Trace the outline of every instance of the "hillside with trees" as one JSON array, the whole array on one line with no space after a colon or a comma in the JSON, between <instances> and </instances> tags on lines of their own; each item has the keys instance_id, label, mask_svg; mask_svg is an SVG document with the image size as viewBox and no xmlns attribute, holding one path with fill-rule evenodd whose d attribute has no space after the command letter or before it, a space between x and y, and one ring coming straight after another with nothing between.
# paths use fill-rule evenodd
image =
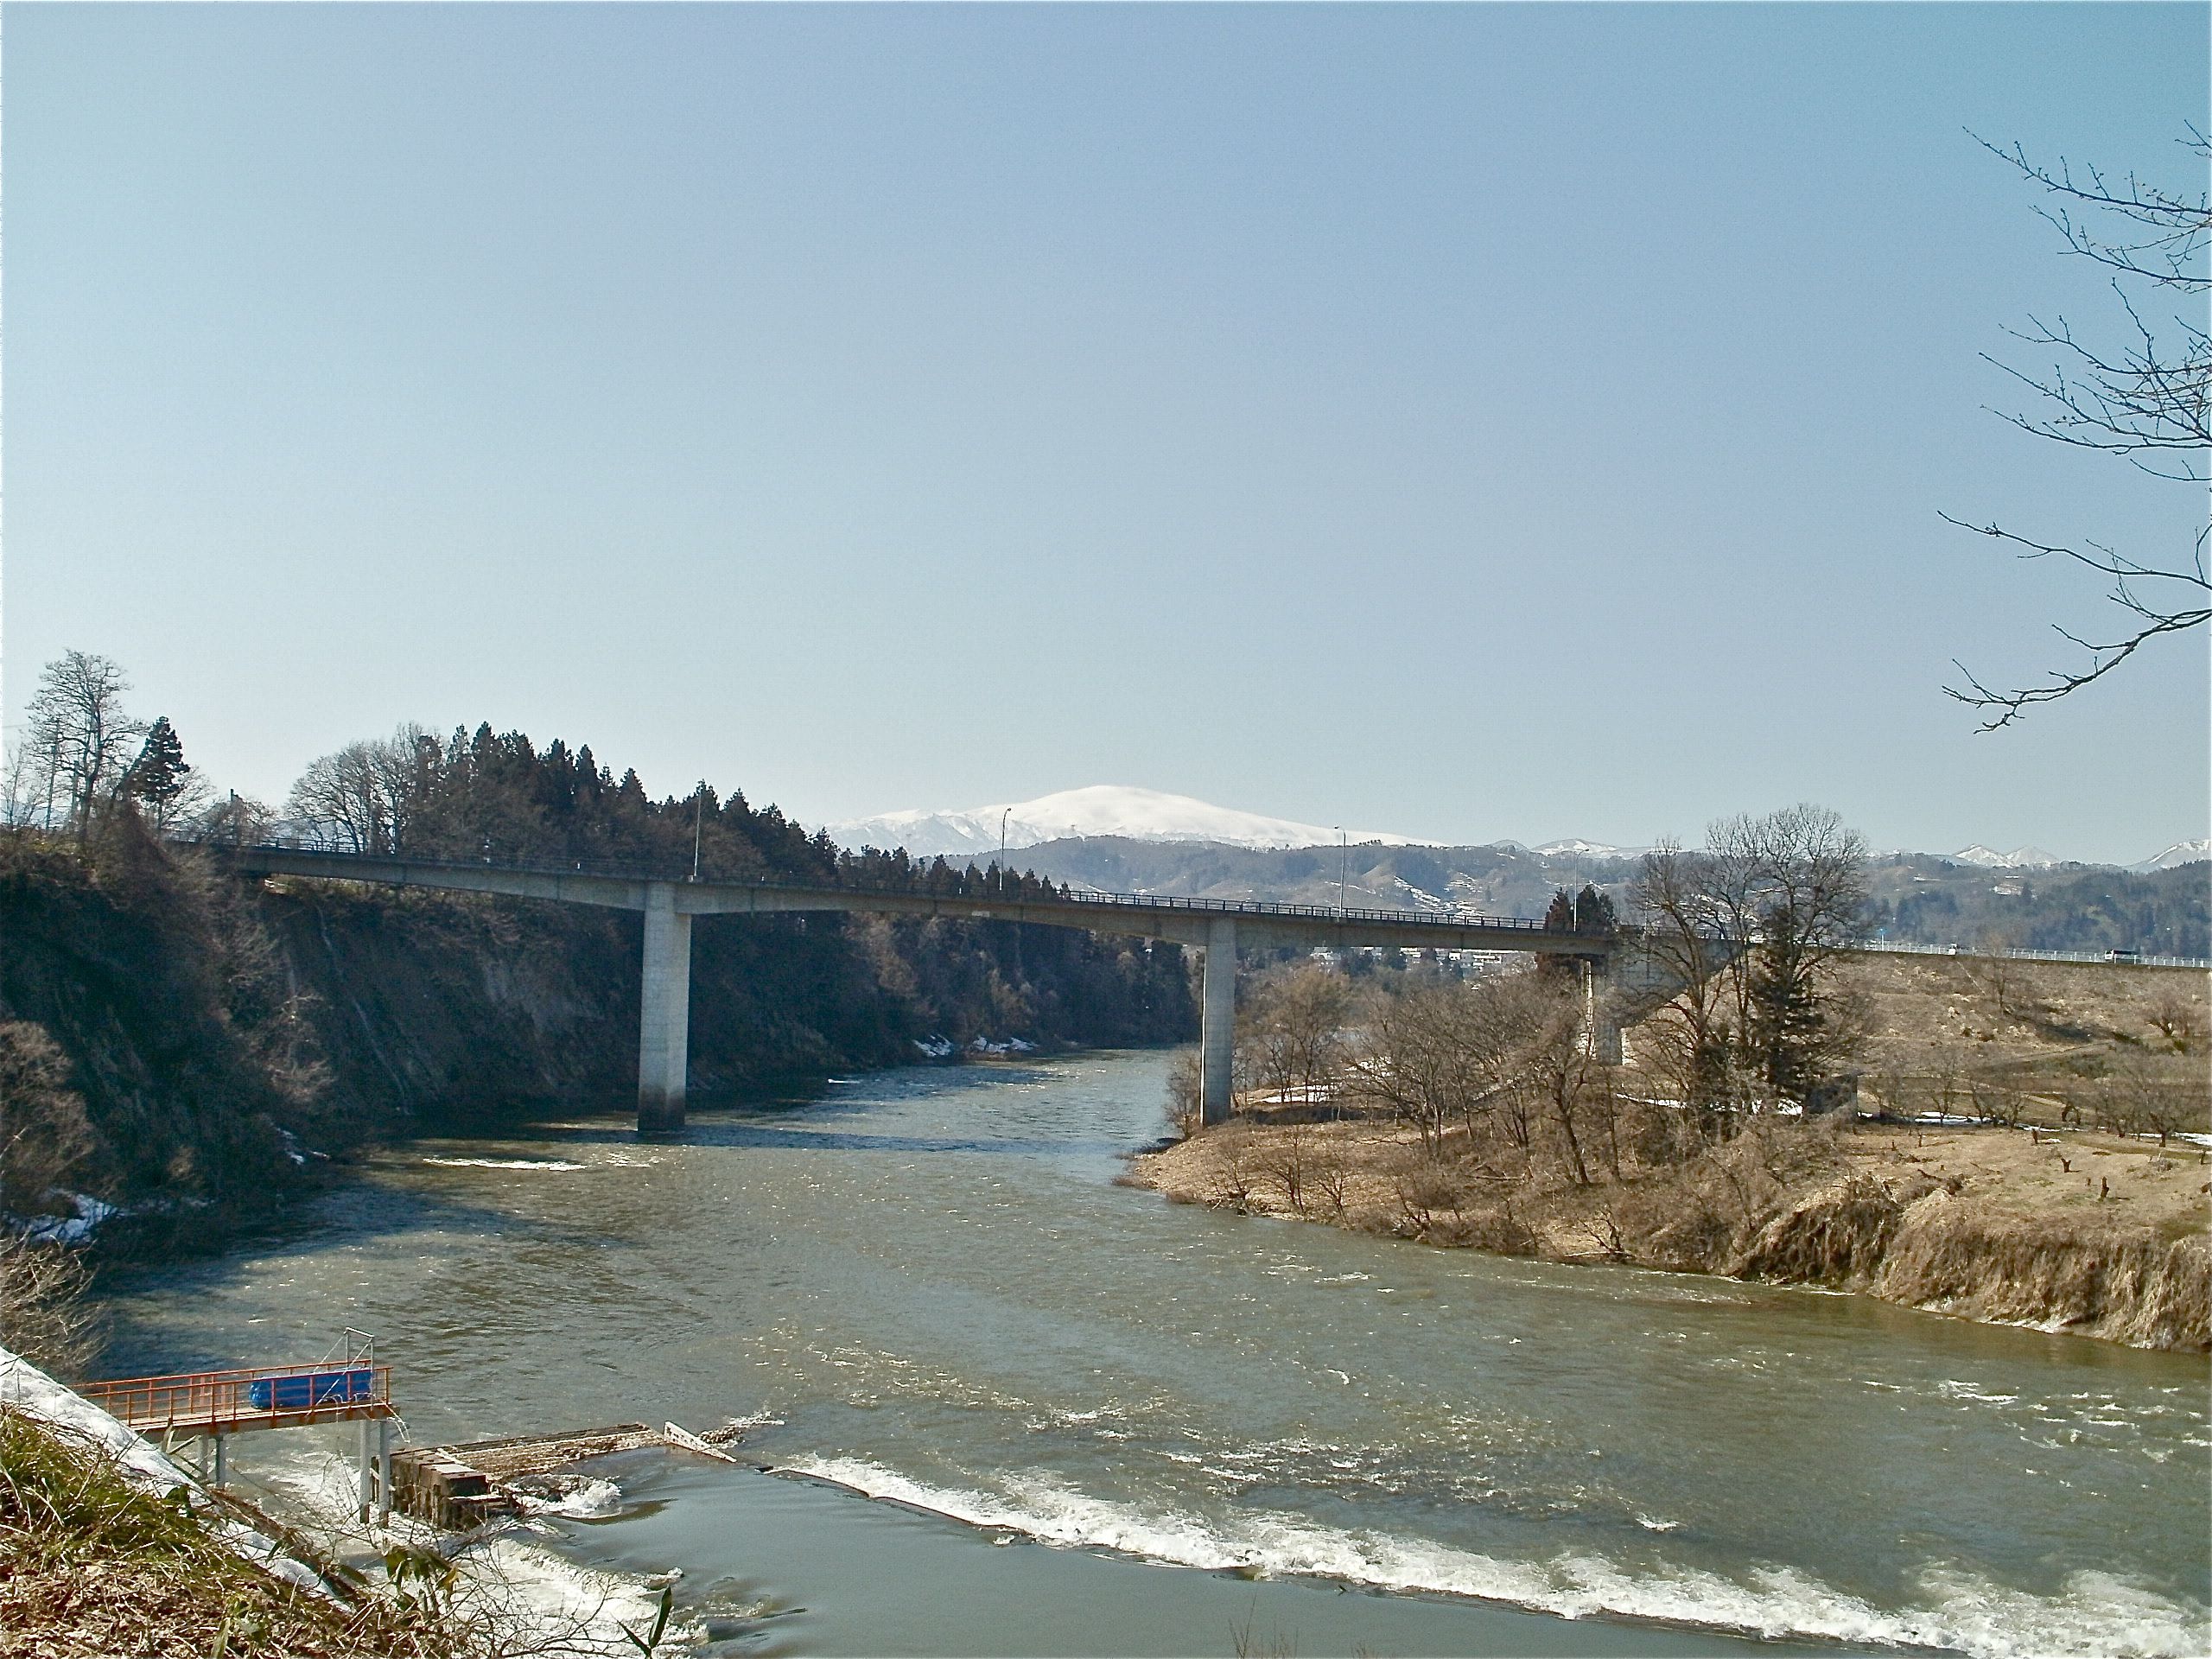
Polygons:
<instances>
[{"instance_id":1,"label":"hillside with trees","mask_svg":"<svg viewBox=\"0 0 2212 1659\"><path fill-rule=\"evenodd\" d=\"M623 912L354 884L231 878L211 851L164 838L180 827L216 842L267 834L278 814L234 794L191 800L184 741L168 722L132 720L115 665L78 655L48 671L36 741L19 747L0 837L0 1141L10 1168L10 1212L63 1219L81 1193L127 1208L139 1226L204 1234L254 1217L369 1141L550 1110L626 1105L635 1089L640 918ZM956 1057L984 1046L1130 1046L1188 1040L1197 1029L1188 968L1179 946L1009 924L859 917L703 917L694 929L691 1033L694 1100L755 1098L810 1087L829 1072ZM1040 877L842 850L736 791L657 798L579 747L480 728L441 739L414 728L325 756L308 766L288 802L293 819L346 846L448 857L512 857L726 876L896 886L942 893L1042 892Z\"/></svg>"},{"instance_id":2,"label":"hillside with trees","mask_svg":"<svg viewBox=\"0 0 2212 1659\"><path fill-rule=\"evenodd\" d=\"M1560 890L1593 886L1628 914L1641 856L1541 852L1510 842L1471 847L1405 847L1371 843L1276 850L1093 836L1042 843L1021 850L1023 865L1052 880L1110 891L1223 899L1260 899L1351 907L1441 911L1459 907L1489 914L1540 918ZM1991 869L1931 855L1889 854L1867 858L1866 927L1871 938L1940 945L1999 943L2026 948L2102 952L2118 947L2158 955L2212 957L2212 866L2202 861L2146 874L2072 862L2036 870Z\"/></svg>"}]
</instances>

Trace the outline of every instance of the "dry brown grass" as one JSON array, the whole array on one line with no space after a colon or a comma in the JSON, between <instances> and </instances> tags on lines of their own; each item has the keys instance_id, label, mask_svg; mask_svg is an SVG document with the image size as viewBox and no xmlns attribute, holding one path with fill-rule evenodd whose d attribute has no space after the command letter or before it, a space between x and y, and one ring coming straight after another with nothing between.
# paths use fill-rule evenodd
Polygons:
<instances>
[{"instance_id":1,"label":"dry brown grass","mask_svg":"<svg viewBox=\"0 0 2212 1659\"><path fill-rule=\"evenodd\" d=\"M1841 982L1861 1001L1869 1021L1864 1083L1875 1102L1904 1114L1936 1109L1999 1111L2030 1123L2100 1122L2111 1112L2138 1109L2139 1096L2177 1115L2171 1127L2202 1132L2212 1127L2212 975L2191 970L1960 957L1868 954L1847 959Z\"/></svg>"},{"instance_id":2,"label":"dry brown grass","mask_svg":"<svg viewBox=\"0 0 2212 1659\"><path fill-rule=\"evenodd\" d=\"M263 1655L314 1659L451 1659L466 1650L430 1614L362 1591L342 1601L305 1591L246 1561L211 1535L206 1499L194 1510L179 1497L157 1497L128 1483L99 1447L15 1411L0 1408L0 1659L236 1658Z\"/></svg>"},{"instance_id":3,"label":"dry brown grass","mask_svg":"<svg viewBox=\"0 0 2212 1659\"><path fill-rule=\"evenodd\" d=\"M1649 1103L1664 1087L1625 1069L1618 1084L1641 1117L1623 1130L1621 1169L1586 1185L1566 1181L1559 1160L1455 1128L1434 1146L1388 1119L1294 1123L1244 1117L1134 1162L1128 1179L1191 1203L1313 1219L1421 1242L1566 1261L1607 1261L1843 1287L1972 1318L2037 1324L2152 1347L2212 1347L2212 1162L2195 1146L2097 1131L2100 1122L2203 1128L2212 1081L2205 1035L2208 976L2177 969L1873 955L1851 959L1847 988L1867 1015L1863 1107L1993 1115L2004 1122L1959 1127L1754 1116L1731 1140L1681 1155L1684 1116Z\"/></svg>"},{"instance_id":4,"label":"dry brown grass","mask_svg":"<svg viewBox=\"0 0 2212 1659\"><path fill-rule=\"evenodd\" d=\"M1316 1220L1431 1244L1566 1261L1607 1261L1847 1288L1965 1317L2041 1325L2151 1347L2212 1347L2212 1249L2208 1249L2208 1166L2201 1154L2106 1135L1988 1127L1926 1128L1785 1121L1760 1124L1681 1164L1626 1165L1624 1179L1581 1186L1542 1180L1468 1156L1456 1140L1432 1157L1413 1133L1375 1120L1290 1126L1238 1121L1134 1161L1128 1180L1188 1203ZM1299 1202L1279 1173L1286 1135L1304 1140Z\"/></svg>"}]
</instances>

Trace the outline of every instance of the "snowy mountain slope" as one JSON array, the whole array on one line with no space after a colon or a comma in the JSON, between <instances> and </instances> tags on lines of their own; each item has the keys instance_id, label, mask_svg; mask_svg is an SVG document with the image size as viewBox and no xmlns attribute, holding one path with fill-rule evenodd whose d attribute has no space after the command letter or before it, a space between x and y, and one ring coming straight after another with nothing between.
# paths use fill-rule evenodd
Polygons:
<instances>
[{"instance_id":1,"label":"snowy mountain slope","mask_svg":"<svg viewBox=\"0 0 2212 1659\"><path fill-rule=\"evenodd\" d=\"M1092 785L1046 795L1027 801L957 810L910 810L825 825L830 837L845 847L904 848L912 856L988 857L999 852L1002 821L1008 851L1070 839L1120 837L1144 842L1192 842L1258 850L1333 846L1339 837L1337 829L1218 806L1193 798L1130 785ZM1568 836L1530 848L1515 841L1488 843L1497 851L1522 853L1548 862L1634 859L1646 849ZM2069 861L2031 844L2004 851L1978 843L1941 856L1953 865L2004 871L2050 870ZM2212 856L2212 840L2180 841L2151 858L2125 868L2145 874ZM1441 847L1444 843L1386 832L1351 828L1344 833L1349 843L1409 848Z\"/></svg>"},{"instance_id":2,"label":"snowy mountain slope","mask_svg":"<svg viewBox=\"0 0 2212 1659\"><path fill-rule=\"evenodd\" d=\"M2063 861L2056 856L2034 846L2023 846L2008 852L2001 852L1978 843L1944 856L1953 863L1993 868L2012 869L2052 868Z\"/></svg>"},{"instance_id":3,"label":"snowy mountain slope","mask_svg":"<svg viewBox=\"0 0 2212 1659\"><path fill-rule=\"evenodd\" d=\"M917 856L995 855L1001 846L1001 822L1008 850L1066 837L1122 836L1137 840L1207 842L1246 848L1268 849L1334 844L1338 830L1219 807L1194 798L1134 786L1096 785L1050 794L1030 801L953 810L912 810L825 825L832 839L847 847L902 848ZM1433 844L1389 833L1354 829L1344 831L1347 841L1403 846Z\"/></svg>"},{"instance_id":4,"label":"snowy mountain slope","mask_svg":"<svg viewBox=\"0 0 2212 1659\"><path fill-rule=\"evenodd\" d=\"M2212 839L2198 838L2177 842L2154 856L2128 867L2133 872L2145 873L2177 867L2183 864L2212 858Z\"/></svg>"}]
</instances>

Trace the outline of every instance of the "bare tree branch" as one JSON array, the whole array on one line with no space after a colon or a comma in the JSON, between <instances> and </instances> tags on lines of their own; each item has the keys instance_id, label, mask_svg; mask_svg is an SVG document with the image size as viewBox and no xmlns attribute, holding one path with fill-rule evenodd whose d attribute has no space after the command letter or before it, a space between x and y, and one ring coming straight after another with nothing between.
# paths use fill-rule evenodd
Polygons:
<instances>
[{"instance_id":1,"label":"bare tree branch","mask_svg":"<svg viewBox=\"0 0 2212 1659\"><path fill-rule=\"evenodd\" d=\"M2062 157L2054 167L2031 162L2017 143L2007 150L1977 137L1975 141L2061 202L2039 212L2059 232L2069 251L2107 269L2132 331L2124 346L2107 349L2085 343L2064 319L2010 331L2018 340L2061 353L2046 376L1984 357L2045 401L2040 414L1993 410L2031 435L2124 459L2152 478L2202 486L2208 481L2207 455L2212 454L2212 338L2202 324L2176 316L2178 352L2162 341L2123 284L2123 278L2146 283L2155 291L2200 297L2212 288L2205 257L2212 241L2212 198L2185 198L2131 175L2114 181L2092 166L2077 172ZM2152 565L2093 543L2083 548L2037 541L1991 524L1974 524L1943 512L1945 521L2010 544L2025 560L2056 556L2109 578L2105 597L2129 622L2101 640L2056 623L2053 631L2088 657L2082 667L2052 670L2031 684L1993 689L1955 660L1961 683L1942 687L1947 696L1990 715L1979 729L1992 732L2015 722L2037 704L2056 701L2103 678L2153 640L2193 630L2212 620L2204 530L2198 531L2192 556ZM2199 161L2212 160L2212 143L2192 126L2182 146Z\"/></svg>"}]
</instances>

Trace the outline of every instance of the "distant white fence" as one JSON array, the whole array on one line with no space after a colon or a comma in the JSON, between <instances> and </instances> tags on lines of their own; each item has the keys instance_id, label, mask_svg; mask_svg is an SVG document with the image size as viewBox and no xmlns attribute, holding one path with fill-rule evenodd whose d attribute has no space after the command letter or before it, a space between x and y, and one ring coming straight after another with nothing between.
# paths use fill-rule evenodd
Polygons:
<instances>
[{"instance_id":1,"label":"distant white fence","mask_svg":"<svg viewBox=\"0 0 2212 1659\"><path fill-rule=\"evenodd\" d=\"M1869 941L1854 947L1857 950L1870 952L2012 959L2169 968L2212 969L2212 959L2124 953L2068 951L2028 949L1992 949L1886 941Z\"/></svg>"}]
</instances>

